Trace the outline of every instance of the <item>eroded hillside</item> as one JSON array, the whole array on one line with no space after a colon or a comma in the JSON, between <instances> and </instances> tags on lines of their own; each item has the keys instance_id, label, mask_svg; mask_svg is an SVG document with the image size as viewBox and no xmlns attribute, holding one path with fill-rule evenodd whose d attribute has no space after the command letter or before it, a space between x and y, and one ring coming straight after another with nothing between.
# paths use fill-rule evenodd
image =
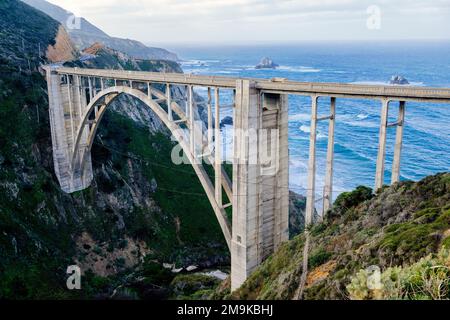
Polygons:
<instances>
[{"instance_id":1,"label":"eroded hillside","mask_svg":"<svg viewBox=\"0 0 450 320\"><path fill-rule=\"evenodd\" d=\"M426 178L419 182L404 182L385 188L377 195L373 195L370 189L361 187L350 193L342 194L337 200L333 210L329 212L324 222L315 225L311 230L311 245L309 253L309 270L303 299L338 299L361 298L414 299L449 298L450 278L448 249L450 249L450 172ZM292 299L297 297L302 270L304 235L300 235L286 244L263 264L246 282L240 289L230 295L227 283L223 284L213 297L218 298L247 299ZM369 290L365 282L368 276L366 268L373 266L383 272L382 281L384 286L376 292Z\"/></svg>"},{"instance_id":2,"label":"eroded hillside","mask_svg":"<svg viewBox=\"0 0 450 320\"><path fill-rule=\"evenodd\" d=\"M173 144L169 136L155 126L150 128L144 124L153 119L150 113L140 124L131 120L126 112L119 114L112 109L105 115L93 149L95 180L92 186L85 191L70 195L62 193L53 172L53 165L45 78L39 73L39 65L49 62L44 53L45 47L57 47L60 24L36 10L18 1L8 0L0 2L1 26L4 34L0 48L0 120L0 298L89 298L95 296L109 297L114 293L119 297L121 292L113 289L124 286L126 275L140 268L145 274L135 292L138 297L151 295L152 289L161 287L163 279L155 277L163 271L162 263L173 263L177 266L227 264L229 257L218 223L191 166L174 166L170 160L170 152ZM65 285L67 266L76 263L83 267L84 290L80 292L68 291ZM140 70L160 71L161 64L141 61ZM105 54L100 57L114 62L115 57ZM187 190L193 194L181 196L178 192ZM158 280L145 282L146 277L153 277ZM130 103L134 110L140 105ZM58 54L64 54L64 45ZM164 290L159 297L168 295ZM70 44L66 49L72 51Z\"/></svg>"}]
</instances>

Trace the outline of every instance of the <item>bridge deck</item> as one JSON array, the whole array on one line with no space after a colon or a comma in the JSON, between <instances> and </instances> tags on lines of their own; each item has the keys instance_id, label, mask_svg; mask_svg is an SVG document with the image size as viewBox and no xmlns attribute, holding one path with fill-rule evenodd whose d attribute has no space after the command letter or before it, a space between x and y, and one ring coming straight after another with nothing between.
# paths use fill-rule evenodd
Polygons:
<instances>
[{"instance_id":1,"label":"bridge deck","mask_svg":"<svg viewBox=\"0 0 450 320\"><path fill-rule=\"evenodd\" d=\"M440 103L450 103L450 88L442 88L399 86L363 85L331 83L297 82L284 79L275 78L270 80L253 78L240 78L172 73L139 72L133 71L94 69L70 68L61 67L54 70L60 74L66 74L123 80L140 82L169 83L173 85L187 85L235 89L237 79L245 79L253 81L257 89L270 93L308 95L331 96L345 98L380 99L386 98L394 100Z\"/></svg>"}]
</instances>

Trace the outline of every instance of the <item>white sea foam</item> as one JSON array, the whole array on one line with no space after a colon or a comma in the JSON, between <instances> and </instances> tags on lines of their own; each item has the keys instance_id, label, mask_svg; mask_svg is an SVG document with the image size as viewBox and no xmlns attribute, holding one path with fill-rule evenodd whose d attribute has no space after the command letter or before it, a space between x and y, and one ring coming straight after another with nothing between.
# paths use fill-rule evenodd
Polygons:
<instances>
[{"instance_id":1,"label":"white sea foam","mask_svg":"<svg viewBox=\"0 0 450 320\"><path fill-rule=\"evenodd\" d=\"M290 159L289 162L290 167L294 168L298 168L307 169L307 161L299 158L299 157L294 157Z\"/></svg>"},{"instance_id":2,"label":"white sea foam","mask_svg":"<svg viewBox=\"0 0 450 320\"><path fill-rule=\"evenodd\" d=\"M352 82L349 84L364 85L373 85L392 86L399 86L397 85L390 84L388 81L355 81L357 82ZM403 87L414 86L424 86L426 85L422 82L411 82L407 85L399 85Z\"/></svg>"},{"instance_id":3,"label":"white sea foam","mask_svg":"<svg viewBox=\"0 0 450 320\"><path fill-rule=\"evenodd\" d=\"M311 130L310 126L303 125L299 128L302 132L310 134ZM320 140L326 139L328 138L327 134L325 134L319 131L317 131L317 133L316 138ZM302 137L305 139L310 139L307 137Z\"/></svg>"},{"instance_id":4,"label":"white sea foam","mask_svg":"<svg viewBox=\"0 0 450 320\"><path fill-rule=\"evenodd\" d=\"M309 121L311 118L310 114L301 113L299 114L289 115L289 120L292 121L298 121L296 122L303 121Z\"/></svg>"},{"instance_id":5,"label":"white sea foam","mask_svg":"<svg viewBox=\"0 0 450 320\"><path fill-rule=\"evenodd\" d=\"M209 60L183 60L180 62L182 66L200 67L207 67L210 65L207 63L212 62Z\"/></svg>"},{"instance_id":6,"label":"white sea foam","mask_svg":"<svg viewBox=\"0 0 450 320\"><path fill-rule=\"evenodd\" d=\"M310 133L311 131L311 130L310 126L302 125L300 128L301 131L305 133Z\"/></svg>"},{"instance_id":7,"label":"white sea foam","mask_svg":"<svg viewBox=\"0 0 450 320\"><path fill-rule=\"evenodd\" d=\"M345 121L344 123L351 126L356 127L373 128L378 128L379 126L379 124L367 121Z\"/></svg>"},{"instance_id":8,"label":"white sea foam","mask_svg":"<svg viewBox=\"0 0 450 320\"><path fill-rule=\"evenodd\" d=\"M288 66L280 65L276 70L293 72L308 73L317 73L322 71L321 69L313 68L314 67L298 66Z\"/></svg>"},{"instance_id":9,"label":"white sea foam","mask_svg":"<svg viewBox=\"0 0 450 320\"><path fill-rule=\"evenodd\" d=\"M236 73L236 72L224 70L220 71L218 71L215 73L222 74L232 74Z\"/></svg>"},{"instance_id":10,"label":"white sea foam","mask_svg":"<svg viewBox=\"0 0 450 320\"><path fill-rule=\"evenodd\" d=\"M368 116L367 114L358 114L357 117L358 119L363 120L369 117Z\"/></svg>"}]
</instances>

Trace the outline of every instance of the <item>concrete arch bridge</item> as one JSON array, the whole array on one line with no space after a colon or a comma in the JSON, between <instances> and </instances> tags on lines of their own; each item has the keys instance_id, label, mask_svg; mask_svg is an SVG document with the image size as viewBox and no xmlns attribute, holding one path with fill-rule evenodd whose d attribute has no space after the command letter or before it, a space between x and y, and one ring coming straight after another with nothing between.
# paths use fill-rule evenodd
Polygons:
<instances>
[{"instance_id":1,"label":"concrete arch bridge","mask_svg":"<svg viewBox=\"0 0 450 320\"><path fill-rule=\"evenodd\" d=\"M380 101L381 120L375 178L375 189L382 188L385 168L386 137L387 127L396 127L396 138L391 182L399 181L402 143L406 103L412 101L450 104L450 89L418 88L399 86L374 86L327 83L312 83L294 82L283 79L241 79L210 76L70 68L46 66L55 172L63 191L70 193L87 188L93 180L91 150L98 126L108 106L120 95L126 94L140 100L155 113L171 132L196 172L214 211L231 253L231 277L232 289L238 288L258 265L288 239L289 176L288 121L288 95L311 96L311 127L309 152L306 224L311 224L315 207L317 122L329 121L327 161L323 199L324 211L332 206L333 178L334 136L336 117L336 101L340 98L371 99ZM220 95L226 91L233 96L234 139L233 148L233 170L232 179L227 175L222 165L220 129ZM194 87L205 87L209 95L206 103L207 123L198 126L198 106L194 97ZM398 102L398 121L388 124L389 105L393 102ZM319 97L329 97L330 103L325 115L318 115ZM203 164L203 158L214 166L214 179L210 179ZM184 87L185 97L173 97L175 87ZM232 222L228 221L225 209L232 207ZM230 199L231 203L223 203L223 193Z\"/></svg>"}]
</instances>

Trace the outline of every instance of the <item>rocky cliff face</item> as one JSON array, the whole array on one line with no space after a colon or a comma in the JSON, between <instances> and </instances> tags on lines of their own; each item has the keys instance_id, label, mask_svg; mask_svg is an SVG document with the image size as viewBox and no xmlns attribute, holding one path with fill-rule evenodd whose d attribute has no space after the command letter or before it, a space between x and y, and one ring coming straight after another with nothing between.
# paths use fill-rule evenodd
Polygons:
<instances>
[{"instance_id":1,"label":"rocky cliff face","mask_svg":"<svg viewBox=\"0 0 450 320\"><path fill-rule=\"evenodd\" d=\"M134 58L143 59L155 59L177 61L178 57L173 53L161 48L148 47L141 43L134 40L111 37L101 30L87 21L86 19L79 17L79 28L66 28L68 31L72 40L80 51L81 50L90 46L95 42L99 42L107 46L128 54ZM72 17L76 17L72 13L65 10L44 0L22 0L27 4L45 13L54 19L58 21L64 26L66 26L68 21L73 24Z\"/></svg>"},{"instance_id":2,"label":"rocky cliff face","mask_svg":"<svg viewBox=\"0 0 450 320\"><path fill-rule=\"evenodd\" d=\"M68 61L75 60L79 53L75 48L68 34L65 29L61 26L59 26L54 45L48 45L46 53L46 57L49 62L55 63Z\"/></svg>"},{"instance_id":3,"label":"rocky cliff face","mask_svg":"<svg viewBox=\"0 0 450 320\"><path fill-rule=\"evenodd\" d=\"M0 43L0 63L4 69L19 71L26 71L31 72L37 70L45 54L47 47L56 45L56 39L59 29L58 23L41 12L26 5L20 2L7 0L0 2L0 10L1 14L0 25L1 32Z\"/></svg>"},{"instance_id":4,"label":"rocky cliff face","mask_svg":"<svg viewBox=\"0 0 450 320\"><path fill-rule=\"evenodd\" d=\"M154 118L133 109L133 102L124 100L122 104L128 106L128 112L120 114L111 109L106 114L98 133L93 150L95 181L88 190L70 195L61 192L53 173L48 107L45 79L37 72L39 64L48 62L43 55L38 55L40 43L42 49L52 46L59 60L70 47L62 45L58 38L60 27L54 20L18 1L6 0L0 3L1 26L5 33L0 39L0 71L0 204L0 298L89 298L103 292L109 296L123 281L122 275L132 272L140 266L145 272L145 277L151 277L161 272L163 263L174 263L178 266L226 264L229 258L219 226L192 168L172 165L170 154L173 145L168 136L160 131L158 123L149 129L148 125ZM77 263L83 268L83 292L69 292L65 287L66 267ZM162 62L137 61L143 70L147 68L157 71ZM192 196L179 193L188 190ZM141 283L142 290L151 290ZM141 121L137 124L129 116Z\"/></svg>"}]
</instances>

